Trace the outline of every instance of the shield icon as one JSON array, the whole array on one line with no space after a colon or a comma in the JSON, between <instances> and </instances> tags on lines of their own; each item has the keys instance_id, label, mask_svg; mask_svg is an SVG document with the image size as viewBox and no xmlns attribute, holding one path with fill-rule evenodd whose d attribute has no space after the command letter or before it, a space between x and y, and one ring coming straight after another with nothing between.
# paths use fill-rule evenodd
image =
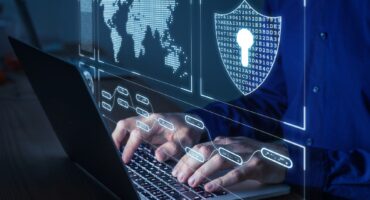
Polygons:
<instances>
[{"instance_id":1,"label":"shield icon","mask_svg":"<svg viewBox=\"0 0 370 200\"><path fill-rule=\"evenodd\" d=\"M243 95L248 95L257 90L267 78L274 65L278 52L280 41L282 25L282 17L274 17L266 16L258 12L245 0L241 4L230 13L223 14L215 13L215 24L216 36L220 55L224 66L233 83Z\"/></svg>"}]
</instances>

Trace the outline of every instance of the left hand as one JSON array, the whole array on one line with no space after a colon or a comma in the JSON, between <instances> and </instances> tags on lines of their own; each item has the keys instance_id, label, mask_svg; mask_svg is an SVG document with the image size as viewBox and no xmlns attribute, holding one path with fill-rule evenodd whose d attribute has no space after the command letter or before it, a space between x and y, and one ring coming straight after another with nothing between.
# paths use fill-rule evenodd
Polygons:
<instances>
[{"instance_id":1,"label":"left hand","mask_svg":"<svg viewBox=\"0 0 370 200\"><path fill-rule=\"evenodd\" d=\"M222 170L231 169L226 175L215 179L205 184L205 190L208 192L213 192L232 185L248 180L256 180L264 184L270 184L279 183L283 181L285 177L285 169L282 167L263 158L257 153L251 157L254 152L264 147L271 149L284 155L287 155L287 150L280 145L269 143L263 143L244 137L225 137L219 137L214 140L214 143L218 147L222 147L233 152L242 157L244 161L248 160L251 156L250 160L242 165L235 168L236 165L219 155L215 149L211 142L200 144L193 147L194 150L202 154L207 160L203 163L197 161L187 155L183 156L174 169L172 173L180 182L187 182L191 187L195 187L206 181L207 178Z\"/></svg>"}]
</instances>

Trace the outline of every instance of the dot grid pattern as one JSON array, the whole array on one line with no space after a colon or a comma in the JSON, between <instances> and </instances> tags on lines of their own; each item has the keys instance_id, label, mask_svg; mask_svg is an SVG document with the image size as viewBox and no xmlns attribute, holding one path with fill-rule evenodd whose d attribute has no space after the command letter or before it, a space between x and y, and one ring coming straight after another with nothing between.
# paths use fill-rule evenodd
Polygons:
<instances>
[{"instance_id":1,"label":"dot grid pattern","mask_svg":"<svg viewBox=\"0 0 370 200\"><path fill-rule=\"evenodd\" d=\"M80 3L80 7L81 11L80 16L80 34L81 50L83 50L89 52L93 52L93 12L92 7L93 3L92 0L81 0Z\"/></svg>"},{"instance_id":2,"label":"dot grid pattern","mask_svg":"<svg viewBox=\"0 0 370 200\"><path fill-rule=\"evenodd\" d=\"M100 5L104 6L104 10L103 14L104 20L106 24L109 28L111 31L110 35L113 45L114 56L115 62L118 62L118 54L121 46L122 40L122 39L118 32L116 28L116 26L113 22L113 18L114 14L118 11L119 7L118 3L117 5L117 0L102 0ZM122 3L125 3L125 1L122 1Z\"/></svg>"},{"instance_id":3,"label":"dot grid pattern","mask_svg":"<svg viewBox=\"0 0 370 200\"><path fill-rule=\"evenodd\" d=\"M266 79L274 64L278 51L280 40L282 21L282 17L267 17L255 11L245 0L241 5L232 12L227 14L216 14L215 17L216 35L220 54L226 70L236 87L245 95L247 95L255 91ZM246 68L242 66L241 57L241 48L237 42L237 33L242 29L247 29L254 35L254 43L249 50L249 64Z\"/></svg>"},{"instance_id":4,"label":"dot grid pattern","mask_svg":"<svg viewBox=\"0 0 370 200\"><path fill-rule=\"evenodd\" d=\"M135 56L138 58L141 54L145 54L145 48L143 45L143 41L146 35L147 26L151 28L152 34L154 37L155 31L158 31L162 47L168 52L165 58L165 65L172 67L174 73L180 66L180 55L185 55L181 47L177 46L169 31L169 25L173 23L173 13L178 4L175 0L135 0L130 8L127 25L127 32L132 35L134 42L135 52Z\"/></svg>"},{"instance_id":5,"label":"dot grid pattern","mask_svg":"<svg viewBox=\"0 0 370 200\"><path fill-rule=\"evenodd\" d=\"M156 30L158 32L161 45L166 52L165 61L165 65L171 67L174 74L180 66L188 64L189 59L181 46L178 46L169 31L169 27L173 22L173 13L178 5L177 0L134 0L129 8L128 19L126 29L127 33L131 35L134 42L134 47L135 57L138 58L142 55L145 55L146 50L143 44L146 34L147 28L149 27L154 38ZM111 31L111 35L110 35L113 45L113 47L115 62L119 62L118 56L122 43L122 38L118 32L117 27L113 22L113 18L119 8L119 4L127 4L127 1L123 0L120 1L116 0L102 0L100 4L104 6L103 18L105 22ZM185 58L182 61L180 57Z\"/></svg>"}]
</instances>

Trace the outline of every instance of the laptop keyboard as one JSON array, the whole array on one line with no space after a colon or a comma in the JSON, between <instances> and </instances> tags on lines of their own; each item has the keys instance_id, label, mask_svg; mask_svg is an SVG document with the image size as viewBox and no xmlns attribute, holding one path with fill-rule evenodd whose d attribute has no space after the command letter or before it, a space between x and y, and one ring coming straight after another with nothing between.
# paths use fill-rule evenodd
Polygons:
<instances>
[{"instance_id":1,"label":"laptop keyboard","mask_svg":"<svg viewBox=\"0 0 370 200\"><path fill-rule=\"evenodd\" d=\"M131 162L127 166L129 175L139 193L140 193L150 200L172 199L177 200L194 200L211 198L224 195L228 193L225 191L221 191L213 193L209 193L204 190L202 185L193 188L185 184L179 183L176 178L171 175L173 167L165 163L161 163L157 161L154 157L154 151L147 145L141 145L135 154Z\"/></svg>"}]
</instances>

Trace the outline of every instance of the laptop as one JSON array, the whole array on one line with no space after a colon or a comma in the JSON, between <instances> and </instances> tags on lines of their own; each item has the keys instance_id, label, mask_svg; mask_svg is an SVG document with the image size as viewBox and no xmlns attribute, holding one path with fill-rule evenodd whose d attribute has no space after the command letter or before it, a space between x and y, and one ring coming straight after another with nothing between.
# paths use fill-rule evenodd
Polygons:
<instances>
[{"instance_id":1,"label":"laptop","mask_svg":"<svg viewBox=\"0 0 370 200\"><path fill-rule=\"evenodd\" d=\"M126 166L122 161L120 153L115 147L106 125L100 114L87 85L77 67L56 58L13 38L8 38L18 58L23 65L30 82L56 134L69 158L82 170L107 189L118 199L127 199L131 200L138 199L181 199L185 200L196 199L218 199L222 200L241 199L257 199L273 197L290 193L290 188L286 185L277 185L261 186L247 181L236 186L214 193L206 193L202 187L192 188L185 184L180 183L170 174L174 166L170 163L159 163L154 157L153 149L148 144L143 144L136 152L132 162Z\"/></svg>"}]
</instances>

